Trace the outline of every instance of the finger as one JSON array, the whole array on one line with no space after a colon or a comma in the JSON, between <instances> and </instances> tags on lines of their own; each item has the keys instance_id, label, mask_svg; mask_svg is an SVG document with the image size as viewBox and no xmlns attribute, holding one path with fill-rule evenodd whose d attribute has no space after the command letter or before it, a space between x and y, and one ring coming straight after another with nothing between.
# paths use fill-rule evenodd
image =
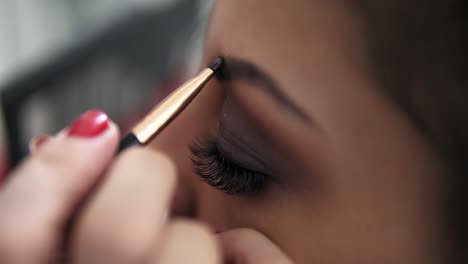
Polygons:
<instances>
[{"instance_id":1,"label":"finger","mask_svg":"<svg viewBox=\"0 0 468 264\"><path fill-rule=\"evenodd\" d=\"M106 179L77 220L72 242L71 255L74 263L140 263L147 255L158 236L165 221L165 217L175 188L176 172L173 163L165 155L149 150L136 148L123 153L112 167Z\"/></svg>"},{"instance_id":2,"label":"finger","mask_svg":"<svg viewBox=\"0 0 468 264\"><path fill-rule=\"evenodd\" d=\"M184 264L188 263L199 264L218 264L222 263L221 260L220 247L213 233L207 228L194 222L178 220L170 224L164 235L164 241L160 241L159 248L155 249L152 259L149 263L168 264Z\"/></svg>"},{"instance_id":3,"label":"finger","mask_svg":"<svg viewBox=\"0 0 468 264\"><path fill-rule=\"evenodd\" d=\"M29 143L29 150L31 154L33 154L37 152L40 146L47 142L47 141L51 139L51 136L45 135L39 135L41 136L37 136L31 139Z\"/></svg>"},{"instance_id":4,"label":"finger","mask_svg":"<svg viewBox=\"0 0 468 264\"><path fill-rule=\"evenodd\" d=\"M118 143L118 132L116 127L105 118L92 113L87 113L78 120L73 126L75 132L66 137L49 141L40 148L37 153L24 162L17 171L12 174L0 193L0 263L44 263L49 261L58 242L65 224L75 208L94 185L113 157ZM89 135L85 136L76 129L76 123L82 126L87 124L89 131L101 132L93 137ZM93 121L97 117L101 118L99 122Z\"/></svg>"},{"instance_id":5,"label":"finger","mask_svg":"<svg viewBox=\"0 0 468 264\"><path fill-rule=\"evenodd\" d=\"M264 235L254 230L248 229L239 229L219 234L218 237L220 239L225 261L225 263L234 264L261 264L265 263L274 264L292 264L293 262L275 245Z\"/></svg>"}]
</instances>

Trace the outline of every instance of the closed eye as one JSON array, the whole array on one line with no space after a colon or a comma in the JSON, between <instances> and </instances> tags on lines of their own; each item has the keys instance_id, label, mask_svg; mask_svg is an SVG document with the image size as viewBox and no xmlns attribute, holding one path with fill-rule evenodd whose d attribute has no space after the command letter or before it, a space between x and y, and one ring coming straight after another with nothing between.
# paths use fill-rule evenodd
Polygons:
<instances>
[{"instance_id":1,"label":"closed eye","mask_svg":"<svg viewBox=\"0 0 468 264\"><path fill-rule=\"evenodd\" d=\"M254 195L259 193L264 190L267 182L267 176L260 172L247 169L243 167L237 162L230 159L221 152L215 140L208 137L201 140L198 140L190 146L191 158L194 172L200 176L203 181L217 189L231 195Z\"/></svg>"}]
</instances>

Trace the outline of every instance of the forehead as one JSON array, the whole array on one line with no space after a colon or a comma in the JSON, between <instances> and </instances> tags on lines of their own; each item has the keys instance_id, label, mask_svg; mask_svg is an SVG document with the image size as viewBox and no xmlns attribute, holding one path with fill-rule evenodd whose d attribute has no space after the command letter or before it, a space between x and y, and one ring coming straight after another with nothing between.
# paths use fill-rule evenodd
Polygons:
<instances>
[{"instance_id":1,"label":"forehead","mask_svg":"<svg viewBox=\"0 0 468 264\"><path fill-rule=\"evenodd\" d=\"M314 98L321 97L328 93L337 93L330 89L340 87L336 82L338 76L342 76L341 80L345 80L350 74L349 70L355 65L362 46L361 42L359 24L352 9L341 1L333 0L218 0L213 11L210 31L208 37L207 57L224 56L232 56L251 61L263 69L273 77L280 87L284 88L290 97L309 111L315 111L312 108L308 109L313 103ZM322 87L313 87L318 83Z\"/></svg>"},{"instance_id":2,"label":"forehead","mask_svg":"<svg viewBox=\"0 0 468 264\"><path fill-rule=\"evenodd\" d=\"M286 1L282 0L220 0L216 2L213 14L211 32L211 37L217 40L222 47L228 51L234 47L231 46L248 45L254 47L259 46L276 48L276 50L286 50L286 48L313 48L314 43L318 44L322 42L336 42L343 39L345 31L340 29L350 20L350 9L337 1L330 0L326 1L322 0L290 0Z\"/></svg>"}]
</instances>

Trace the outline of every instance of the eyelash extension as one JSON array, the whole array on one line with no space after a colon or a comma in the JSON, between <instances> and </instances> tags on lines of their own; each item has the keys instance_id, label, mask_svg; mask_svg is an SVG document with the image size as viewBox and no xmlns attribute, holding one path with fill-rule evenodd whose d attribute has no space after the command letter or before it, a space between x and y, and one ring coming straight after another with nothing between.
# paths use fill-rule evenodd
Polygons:
<instances>
[{"instance_id":1,"label":"eyelash extension","mask_svg":"<svg viewBox=\"0 0 468 264\"><path fill-rule=\"evenodd\" d=\"M207 138L195 141L190 147L190 157L192 161L193 171L200 176L201 179L211 186L228 194L233 195L252 195L257 194L265 188L267 181L267 176L262 173L244 168L236 163L235 161L231 160L221 153L215 140Z\"/></svg>"}]
</instances>

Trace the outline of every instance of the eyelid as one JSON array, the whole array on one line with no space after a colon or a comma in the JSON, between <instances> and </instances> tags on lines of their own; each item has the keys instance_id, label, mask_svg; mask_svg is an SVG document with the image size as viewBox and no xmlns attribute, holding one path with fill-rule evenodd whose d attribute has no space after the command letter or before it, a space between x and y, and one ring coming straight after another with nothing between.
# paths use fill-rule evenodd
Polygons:
<instances>
[{"instance_id":1,"label":"eyelid","mask_svg":"<svg viewBox=\"0 0 468 264\"><path fill-rule=\"evenodd\" d=\"M252 170L246 169L222 154L219 150L216 142L209 137L205 137L205 138L197 140L190 146L192 164L194 169L194 172L200 176L202 180L215 188L232 195L254 195L264 190L268 181L265 174Z\"/></svg>"},{"instance_id":2,"label":"eyelid","mask_svg":"<svg viewBox=\"0 0 468 264\"><path fill-rule=\"evenodd\" d=\"M232 133L226 129L224 129L222 123L219 130L217 142L220 150L224 153L231 158L235 160L241 160L237 157L231 157L236 154L232 151L228 151L226 145L227 143L232 147L237 149L241 152L243 156L242 161L243 159L242 165L249 168L255 168L258 170L266 171L268 167L264 160L260 159L261 155L251 147L250 147ZM249 163L251 164L244 164Z\"/></svg>"}]
</instances>

